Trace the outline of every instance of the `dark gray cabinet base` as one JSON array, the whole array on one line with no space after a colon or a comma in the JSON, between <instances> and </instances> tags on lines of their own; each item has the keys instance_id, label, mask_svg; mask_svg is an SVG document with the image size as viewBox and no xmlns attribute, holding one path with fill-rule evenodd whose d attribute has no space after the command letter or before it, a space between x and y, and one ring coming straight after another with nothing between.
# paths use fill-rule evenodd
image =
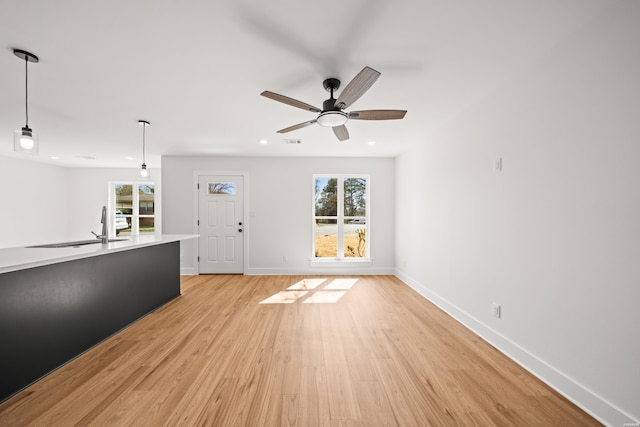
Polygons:
<instances>
[{"instance_id":1,"label":"dark gray cabinet base","mask_svg":"<svg viewBox=\"0 0 640 427\"><path fill-rule=\"evenodd\" d=\"M179 241L138 248L23 270L0 274L0 402L6 399L38 379L72 359L163 304L180 295L179 258Z\"/></svg>"}]
</instances>

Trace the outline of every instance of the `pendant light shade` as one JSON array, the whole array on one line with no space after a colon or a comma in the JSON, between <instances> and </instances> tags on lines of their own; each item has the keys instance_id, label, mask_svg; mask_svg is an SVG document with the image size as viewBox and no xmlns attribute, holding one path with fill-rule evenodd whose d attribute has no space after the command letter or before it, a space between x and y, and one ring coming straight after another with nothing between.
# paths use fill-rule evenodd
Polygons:
<instances>
[{"instance_id":1,"label":"pendant light shade","mask_svg":"<svg viewBox=\"0 0 640 427\"><path fill-rule=\"evenodd\" d=\"M26 126L19 130L14 130L14 151L26 154L38 155L39 151L38 135L32 131L33 130Z\"/></svg>"},{"instance_id":2,"label":"pendant light shade","mask_svg":"<svg viewBox=\"0 0 640 427\"><path fill-rule=\"evenodd\" d=\"M145 128L151 124L147 121L143 120L139 120L138 122L143 128L143 144L142 148L143 162L139 171L141 177L146 179L149 175L149 171L146 164L145 159Z\"/></svg>"},{"instance_id":3,"label":"pendant light shade","mask_svg":"<svg viewBox=\"0 0 640 427\"><path fill-rule=\"evenodd\" d=\"M14 49L14 54L21 59L25 61L25 108L26 124L20 129L14 131L14 151L20 153L32 155L38 155L39 149L38 135L29 127L28 122L28 63L31 62L35 63L39 62L39 58L30 52L18 49Z\"/></svg>"}]
</instances>

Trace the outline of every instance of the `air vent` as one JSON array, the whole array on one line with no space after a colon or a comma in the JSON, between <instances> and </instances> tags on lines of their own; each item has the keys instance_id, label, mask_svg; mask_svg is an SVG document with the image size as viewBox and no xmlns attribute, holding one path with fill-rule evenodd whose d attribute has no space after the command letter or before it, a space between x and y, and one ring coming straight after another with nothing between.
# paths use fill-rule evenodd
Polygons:
<instances>
[{"instance_id":1,"label":"air vent","mask_svg":"<svg viewBox=\"0 0 640 427\"><path fill-rule=\"evenodd\" d=\"M288 145L296 145L301 144L302 141L299 139L283 139L284 143Z\"/></svg>"}]
</instances>

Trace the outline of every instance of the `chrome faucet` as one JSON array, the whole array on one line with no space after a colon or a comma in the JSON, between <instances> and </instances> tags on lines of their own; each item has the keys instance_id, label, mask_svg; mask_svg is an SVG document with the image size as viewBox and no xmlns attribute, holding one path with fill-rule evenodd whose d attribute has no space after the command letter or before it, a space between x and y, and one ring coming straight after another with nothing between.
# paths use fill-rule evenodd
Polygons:
<instances>
[{"instance_id":1,"label":"chrome faucet","mask_svg":"<svg viewBox=\"0 0 640 427\"><path fill-rule=\"evenodd\" d=\"M107 219L106 206L103 206L102 209L101 221L102 225L102 231L101 235L97 235L96 233L92 231L92 235L93 233L97 239L100 239L102 244L107 244L108 242L108 232Z\"/></svg>"}]
</instances>

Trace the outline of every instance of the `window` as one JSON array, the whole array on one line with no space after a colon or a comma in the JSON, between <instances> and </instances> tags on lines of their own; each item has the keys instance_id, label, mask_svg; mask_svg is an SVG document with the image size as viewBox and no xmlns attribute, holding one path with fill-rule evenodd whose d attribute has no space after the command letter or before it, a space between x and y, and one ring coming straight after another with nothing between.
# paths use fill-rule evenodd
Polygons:
<instances>
[{"instance_id":1,"label":"window","mask_svg":"<svg viewBox=\"0 0 640 427\"><path fill-rule=\"evenodd\" d=\"M207 195L216 195L220 194L225 195L235 195L236 191L235 182L207 182Z\"/></svg>"},{"instance_id":2,"label":"window","mask_svg":"<svg viewBox=\"0 0 640 427\"><path fill-rule=\"evenodd\" d=\"M111 216L112 220L111 229L114 230L116 235L129 235L152 234L155 232L155 184L146 182L142 183L128 182L126 183L112 183L110 195Z\"/></svg>"},{"instance_id":3,"label":"window","mask_svg":"<svg viewBox=\"0 0 640 427\"><path fill-rule=\"evenodd\" d=\"M313 175L314 188L313 211L313 253L315 259L369 259L369 232L367 227L369 215L369 177L362 175Z\"/></svg>"}]
</instances>

